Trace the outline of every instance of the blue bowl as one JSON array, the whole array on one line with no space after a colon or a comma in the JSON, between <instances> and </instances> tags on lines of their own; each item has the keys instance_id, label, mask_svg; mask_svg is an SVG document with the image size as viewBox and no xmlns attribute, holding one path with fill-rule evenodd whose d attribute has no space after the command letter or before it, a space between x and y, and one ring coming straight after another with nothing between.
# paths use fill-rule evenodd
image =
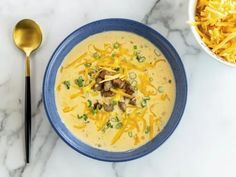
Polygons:
<instances>
[{"instance_id":1,"label":"blue bowl","mask_svg":"<svg viewBox=\"0 0 236 177\"><path fill-rule=\"evenodd\" d=\"M173 133L181 118L185 107L187 95L187 82L184 68L180 58L173 46L161 35L150 27L138 22L126 19L105 19L90 23L78 29L69 35L57 48L53 54L47 66L45 73L43 85L43 99L46 112L49 120L52 126L65 143L66 143L75 150L85 155L95 159L114 162L132 160L143 156L151 152L157 148ZM94 148L84 143L78 139L69 131L61 120L56 108L54 88L57 72L66 55L71 51L71 49L83 40L90 36L105 31L125 31L134 33L144 37L155 45L165 56L170 64L173 71L176 83L176 98L174 108L171 116L168 122L162 131L152 140L146 144L138 148L131 151L121 152L110 152Z\"/></svg>"}]
</instances>

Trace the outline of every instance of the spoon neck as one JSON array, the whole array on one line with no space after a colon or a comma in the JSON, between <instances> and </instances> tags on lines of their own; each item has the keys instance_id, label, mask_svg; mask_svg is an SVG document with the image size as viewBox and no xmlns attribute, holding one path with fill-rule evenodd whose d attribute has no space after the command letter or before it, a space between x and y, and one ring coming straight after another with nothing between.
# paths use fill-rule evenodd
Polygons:
<instances>
[{"instance_id":1,"label":"spoon neck","mask_svg":"<svg viewBox=\"0 0 236 177\"><path fill-rule=\"evenodd\" d=\"M26 57L25 63L26 61L25 66L25 70L26 74L25 72L26 76L26 77L30 77L30 58L27 54Z\"/></svg>"}]
</instances>

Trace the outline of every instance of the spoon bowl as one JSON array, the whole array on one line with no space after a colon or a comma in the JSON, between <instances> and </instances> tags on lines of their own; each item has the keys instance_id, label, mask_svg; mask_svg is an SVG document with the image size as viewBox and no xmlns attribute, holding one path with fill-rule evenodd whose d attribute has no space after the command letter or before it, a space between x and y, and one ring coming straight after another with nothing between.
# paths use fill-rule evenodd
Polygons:
<instances>
[{"instance_id":1,"label":"spoon bowl","mask_svg":"<svg viewBox=\"0 0 236 177\"><path fill-rule=\"evenodd\" d=\"M29 56L31 52L35 51L40 45L42 41L42 33L40 28L38 24L32 20L28 19L24 19L17 23L14 29L13 36L16 46L21 50L28 56Z\"/></svg>"}]
</instances>

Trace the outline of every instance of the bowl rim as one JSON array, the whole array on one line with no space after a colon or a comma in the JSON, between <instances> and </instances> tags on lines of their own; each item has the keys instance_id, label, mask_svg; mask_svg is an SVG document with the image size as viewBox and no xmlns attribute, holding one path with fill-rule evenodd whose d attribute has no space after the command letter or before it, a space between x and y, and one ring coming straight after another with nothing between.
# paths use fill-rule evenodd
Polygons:
<instances>
[{"instance_id":1,"label":"bowl rim","mask_svg":"<svg viewBox=\"0 0 236 177\"><path fill-rule=\"evenodd\" d=\"M228 66L235 67L236 67L236 64L225 61L222 57L219 56L209 49L207 45L203 42L195 27L191 25L190 27L193 34L197 42L206 53L214 59L221 63L222 63ZM188 14L189 18L188 16L190 22L194 22L195 20L194 18L196 9L197 1L199 0L190 0L189 3L188 10Z\"/></svg>"},{"instance_id":2,"label":"bowl rim","mask_svg":"<svg viewBox=\"0 0 236 177\"><path fill-rule=\"evenodd\" d=\"M43 100L45 111L49 121L53 128L62 140L72 148L78 152L86 156L99 160L111 162L117 162L133 160L142 157L147 154L152 152L165 142L174 131L181 120L186 105L187 97L187 80L183 64L177 52L167 39L153 29L139 22L132 20L120 18L110 18L108 19L104 19L92 22L77 29L65 38L55 50L48 63L45 72L43 82ZM176 99L172 113L167 123L161 132L153 139L142 146L133 150L121 152L112 152L98 149L84 143L78 139L69 131L61 120L55 104L54 88L57 71L65 57L71 50L75 46L81 41L92 35L106 31L126 31L135 33L147 39L160 49L167 59L173 71L176 83Z\"/></svg>"}]
</instances>

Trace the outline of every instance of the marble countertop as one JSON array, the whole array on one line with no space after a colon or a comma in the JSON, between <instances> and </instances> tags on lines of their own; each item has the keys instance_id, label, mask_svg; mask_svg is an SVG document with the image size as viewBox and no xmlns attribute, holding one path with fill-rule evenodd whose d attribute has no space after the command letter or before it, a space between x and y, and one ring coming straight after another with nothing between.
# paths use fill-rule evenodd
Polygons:
<instances>
[{"instance_id":1,"label":"marble countertop","mask_svg":"<svg viewBox=\"0 0 236 177\"><path fill-rule=\"evenodd\" d=\"M48 0L33 1L21 0L15 1L9 0L0 0L0 42L0 126L0 177L82 177L86 176L93 177L173 177L223 177L235 177L236 151L236 69L224 65L215 61L202 51L196 42L186 22L187 19L188 0L83 0L78 1ZM123 163L112 163L97 161L86 157L76 152L66 145L56 134L51 127L46 117L42 103L42 81L45 68L49 59L57 45L71 32L82 25L95 20L110 17L130 18L144 23L158 31L170 40L180 54L186 70L188 81L188 99L185 112L179 125L171 137L158 149L152 153L140 159ZM16 49L12 41L12 30L15 23L23 18L33 18L42 26L44 33L43 45L32 58L32 141L31 164L25 165L24 161L24 123L23 113L24 93L24 65L23 54Z\"/></svg>"}]
</instances>

